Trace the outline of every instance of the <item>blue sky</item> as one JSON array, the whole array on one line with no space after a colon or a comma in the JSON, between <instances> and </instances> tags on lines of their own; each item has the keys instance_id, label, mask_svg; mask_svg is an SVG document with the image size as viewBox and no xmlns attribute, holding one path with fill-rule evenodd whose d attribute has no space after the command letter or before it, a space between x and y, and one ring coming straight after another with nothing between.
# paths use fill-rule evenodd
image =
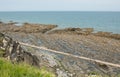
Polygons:
<instances>
[{"instance_id":1,"label":"blue sky","mask_svg":"<svg viewBox=\"0 0 120 77\"><path fill-rule=\"evenodd\" d=\"M120 11L120 0L0 0L0 11Z\"/></svg>"}]
</instances>

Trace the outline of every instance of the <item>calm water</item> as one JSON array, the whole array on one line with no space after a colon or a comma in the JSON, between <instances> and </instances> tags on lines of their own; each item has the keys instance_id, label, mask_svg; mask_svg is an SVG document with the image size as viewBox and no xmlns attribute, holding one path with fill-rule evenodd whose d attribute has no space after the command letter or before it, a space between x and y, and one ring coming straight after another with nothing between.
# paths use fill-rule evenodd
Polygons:
<instances>
[{"instance_id":1,"label":"calm water","mask_svg":"<svg viewBox=\"0 0 120 77\"><path fill-rule=\"evenodd\" d=\"M120 33L120 12L0 12L0 20L6 22L11 20L14 21L22 23L25 22L37 23L46 24L55 24L59 25L60 28L69 27L79 27L83 28L88 27L95 28L95 31L105 31L117 33Z\"/></svg>"}]
</instances>

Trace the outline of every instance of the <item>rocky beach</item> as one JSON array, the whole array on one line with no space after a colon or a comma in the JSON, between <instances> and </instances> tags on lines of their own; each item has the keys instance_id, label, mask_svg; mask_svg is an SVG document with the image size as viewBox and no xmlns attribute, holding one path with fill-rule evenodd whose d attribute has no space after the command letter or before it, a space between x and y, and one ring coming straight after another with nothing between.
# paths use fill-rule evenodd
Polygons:
<instances>
[{"instance_id":1,"label":"rocky beach","mask_svg":"<svg viewBox=\"0 0 120 77\"><path fill-rule=\"evenodd\" d=\"M98 32L94 32L94 28L70 28L60 29L58 25L48 24L41 24L25 23L20 26L16 26L16 22L7 22L9 23L0 22L0 48L4 50L5 52L3 56L4 57L10 60L14 63L15 62L25 62L28 64L41 68L43 67L52 72L57 76L55 77L91 77L92 75L96 75L99 77L120 77L120 67L116 67L108 65L103 63L104 64L94 61L86 60L60 54L50 52L49 50L40 49L27 46L20 44L20 42L27 43L25 44L33 45L53 50L78 56L81 56L102 61L120 65L120 34L114 34L110 32L101 32L103 31Z\"/></svg>"}]
</instances>

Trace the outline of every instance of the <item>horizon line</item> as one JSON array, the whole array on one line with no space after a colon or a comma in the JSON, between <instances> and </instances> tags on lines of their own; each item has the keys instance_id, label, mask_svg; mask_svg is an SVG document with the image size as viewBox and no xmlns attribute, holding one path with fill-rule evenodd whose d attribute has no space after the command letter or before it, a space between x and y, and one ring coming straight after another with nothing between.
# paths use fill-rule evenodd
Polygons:
<instances>
[{"instance_id":1,"label":"horizon line","mask_svg":"<svg viewBox=\"0 0 120 77\"><path fill-rule=\"evenodd\" d=\"M28 10L29 11L16 10L18 11L0 11L1 12L120 12L120 11L83 11L71 10L56 10L58 11L52 10L47 10L49 11L45 10L38 11L36 10L32 11Z\"/></svg>"}]
</instances>

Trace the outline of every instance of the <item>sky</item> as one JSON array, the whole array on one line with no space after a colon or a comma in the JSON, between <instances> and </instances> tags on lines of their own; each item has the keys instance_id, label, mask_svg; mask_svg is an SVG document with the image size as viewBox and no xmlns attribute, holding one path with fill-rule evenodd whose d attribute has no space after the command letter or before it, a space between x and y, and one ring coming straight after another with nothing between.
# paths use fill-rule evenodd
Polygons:
<instances>
[{"instance_id":1,"label":"sky","mask_svg":"<svg viewBox=\"0 0 120 77\"><path fill-rule=\"evenodd\" d=\"M0 11L120 11L120 0L0 0Z\"/></svg>"}]
</instances>

